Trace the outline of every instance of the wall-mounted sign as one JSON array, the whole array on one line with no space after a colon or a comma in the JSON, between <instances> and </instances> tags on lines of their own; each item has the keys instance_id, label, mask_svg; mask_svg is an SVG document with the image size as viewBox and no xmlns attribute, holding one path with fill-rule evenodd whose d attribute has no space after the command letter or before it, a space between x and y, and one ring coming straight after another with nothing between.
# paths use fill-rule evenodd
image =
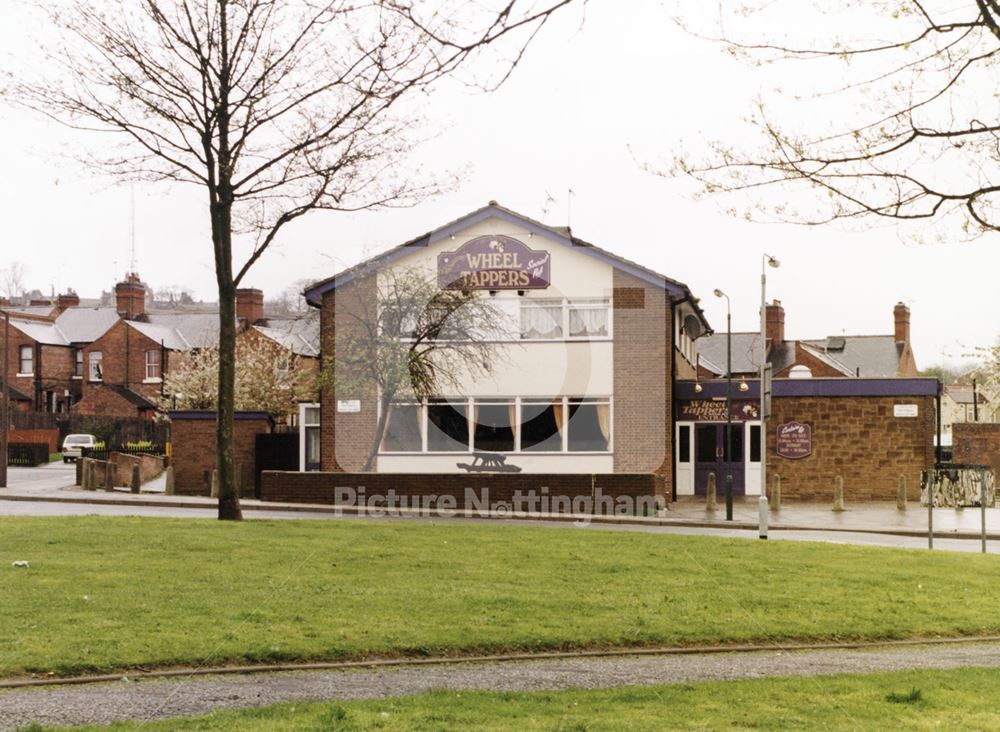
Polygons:
<instances>
[{"instance_id":1,"label":"wall-mounted sign","mask_svg":"<svg viewBox=\"0 0 1000 732\"><path fill-rule=\"evenodd\" d=\"M800 459L812 454L811 425L792 421L777 426L776 451L779 456L791 459Z\"/></svg>"},{"instance_id":2,"label":"wall-mounted sign","mask_svg":"<svg viewBox=\"0 0 1000 732\"><path fill-rule=\"evenodd\" d=\"M679 402L677 418L680 421L711 422L723 422L727 421L725 400L693 400L684 402ZM751 400L733 400L732 405L732 421L750 421L759 419L759 403Z\"/></svg>"},{"instance_id":3,"label":"wall-mounted sign","mask_svg":"<svg viewBox=\"0 0 1000 732\"><path fill-rule=\"evenodd\" d=\"M550 252L532 250L521 241L505 235L490 235L473 238L455 251L438 254L438 285L442 289L520 290L525 289L544 289L550 286Z\"/></svg>"},{"instance_id":4,"label":"wall-mounted sign","mask_svg":"<svg viewBox=\"0 0 1000 732\"><path fill-rule=\"evenodd\" d=\"M340 413L360 413L361 409L361 404L360 400L337 400L337 411Z\"/></svg>"},{"instance_id":5,"label":"wall-mounted sign","mask_svg":"<svg viewBox=\"0 0 1000 732\"><path fill-rule=\"evenodd\" d=\"M918 416L918 405L914 404L896 404L893 408L894 417L901 418L912 418Z\"/></svg>"}]
</instances>

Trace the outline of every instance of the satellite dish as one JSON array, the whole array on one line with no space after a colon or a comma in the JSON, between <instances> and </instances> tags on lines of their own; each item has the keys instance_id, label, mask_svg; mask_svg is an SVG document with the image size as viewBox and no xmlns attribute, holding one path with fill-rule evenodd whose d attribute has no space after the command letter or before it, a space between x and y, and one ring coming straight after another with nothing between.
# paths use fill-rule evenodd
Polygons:
<instances>
[{"instance_id":1,"label":"satellite dish","mask_svg":"<svg viewBox=\"0 0 1000 732\"><path fill-rule=\"evenodd\" d=\"M694 340L704 334L702 324L699 318L693 314L688 314L683 321L683 327L684 333L688 335L688 337Z\"/></svg>"}]
</instances>

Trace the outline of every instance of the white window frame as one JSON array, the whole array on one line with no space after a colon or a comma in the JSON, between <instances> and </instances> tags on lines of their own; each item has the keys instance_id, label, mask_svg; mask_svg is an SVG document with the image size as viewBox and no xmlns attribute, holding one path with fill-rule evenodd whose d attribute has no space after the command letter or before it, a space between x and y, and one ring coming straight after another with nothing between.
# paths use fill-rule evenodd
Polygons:
<instances>
[{"instance_id":1,"label":"white window frame","mask_svg":"<svg viewBox=\"0 0 1000 732\"><path fill-rule=\"evenodd\" d=\"M304 402L299 404L298 420L299 426L299 472L306 472L306 436L308 427L321 428L321 407L320 403L312 402ZM307 422L306 415L310 412L306 411L315 408L316 412L317 421L313 422Z\"/></svg>"},{"instance_id":2,"label":"white window frame","mask_svg":"<svg viewBox=\"0 0 1000 732\"><path fill-rule=\"evenodd\" d=\"M18 350L18 368L17 377L22 377L33 376L35 372L34 346L30 345L21 345ZM25 360L31 369L24 370ZM26 359L24 353L28 353L28 358Z\"/></svg>"},{"instance_id":3,"label":"white window frame","mask_svg":"<svg viewBox=\"0 0 1000 732\"><path fill-rule=\"evenodd\" d=\"M84 354L82 348L75 349L74 362L74 373L72 377L75 380L82 380L85 372Z\"/></svg>"},{"instance_id":4,"label":"white window frame","mask_svg":"<svg viewBox=\"0 0 1000 732\"><path fill-rule=\"evenodd\" d=\"M518 396L497 396L465 397L443 396L433 398L453 403L464 403L467 411L467 419L477 404L506 404L513 401L515 405L514 450L502 454L540 456L581 455L610 455L614 453L615 428L614 396L583 396L554 396L550 398L539 396L522 397ZM523 418L522 406L524 401L533 402L548 402L553 405L558 401L561 405L564 429L561 436L562 440L561 449L557 451L522 451L521 438L521 426ZM569 402L576 399L581 399L588 403L605 404L609 405L610 415L608 449L599 451L569 450ZM380 443L378 455L399 456L430 455L440 456L470 454L476 451L473 427L469 425L467 450L443 451L430 451L428 447L429 415L430 399L415 400L411 399L393 402L402 405L416 405L420 407L421 441L421 451L384 451ZM381 417L381 406L379 406L377 417Z\"/></svg>"},{"instance_id":5,"label":"white window frame","mask_svg":"<svg viewBox=\"0 0 1000 732\"><path fill-rule=\"evenodd\" d=\"M87 365L87 371L88 381L93 382L103 382L103 351L93 351L88 354ZM95 366L100 370L100 374L95 374Z\"/></svg>"},{"instance_id":6,"label":"white window frame","mask_svg":"<svg viewBox=\"0 0 1000 732\"><path fill-rule=\"evenodd\" d=\"M145 374L144 383L160 383L162 380L162 352L158 349L150 349L145 351ZM150 375L150 354L156 355L156 367L157 375L154 376Z\"/></svg>"}]
</instances>

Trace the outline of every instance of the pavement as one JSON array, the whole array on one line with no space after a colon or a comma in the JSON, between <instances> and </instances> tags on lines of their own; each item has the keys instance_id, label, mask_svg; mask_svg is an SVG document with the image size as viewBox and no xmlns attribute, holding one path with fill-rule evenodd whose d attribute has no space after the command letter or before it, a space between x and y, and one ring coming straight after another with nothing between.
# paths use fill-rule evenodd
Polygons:
<instances>
[{"instance_id":1,"label":"pavement","mask_svg":"<svg viewBox=\"0 0 1000 732\"><path fill-rule=\"evenodd\" d=\"M568 658L528 661L441 664L338 671L306 671L218 676L193 676L108 683L0 691L0 730L13 730L35 722L44 725L108 724L116 720L148 720L203 714L214 710L251 707L294 701L324 701L385 698L437 690L529 691L612 687L797 676L819 694L825 693L821 675L829 674L971 667L1000 667L1000 642L874 647L845 650L826 649Z\"/></svg>"},{"instance_id":2,"label":"pavement","mask_svg":"<svg viewBox=\"0 0 1000 732\"><path fill-rule=\"evenodd\" d=\"M59 462L33 468L9 467L8 487L0 490L0 515L125 515L215 518L217 501L204 496L165 496L163 476L144 485L141 494L132 494L125 489L85 491L74 485L76 466ZM844 512L833 512L829 504L785 502L779 510L769 512L769 537L773 540L799 540L919 548L927 548L927 509L913 502L902 512L892 503L881 502L849 504ZM484 516L474 512L454 512L453 521L508 520L534 525L598 529L630 530L688 534L692 533L757 539L758 529L758 510L756 497L735 499L733 521L726 521L722 503L714 513L706 510L703 498L683 497L658 516L576 516L552 514ZM980 551L980 509L934 508L934 548L957 551ZM247 519L347 519L357 517L356 512L331 506L269 502L244 498L240 501ZM985 512L989 553L1000 553L1000 508L988 508ZM401 511L385 518L404 520L418 517L438 519L439 515L413 511ZM371 519L384 516L365 514Z\"/></svg>"}]
</instances>

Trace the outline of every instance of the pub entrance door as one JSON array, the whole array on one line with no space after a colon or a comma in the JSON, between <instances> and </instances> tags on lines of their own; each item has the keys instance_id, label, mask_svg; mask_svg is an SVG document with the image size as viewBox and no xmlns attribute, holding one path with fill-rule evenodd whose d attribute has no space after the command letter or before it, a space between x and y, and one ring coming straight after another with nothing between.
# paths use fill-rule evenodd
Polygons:
<instances>
[{"instance_id":1,"label":"pub entrance door","mask_svg":"<svg viewBox=\"0 0 1000 732\"><path fill-rule=\"evenodd\" d=\"M707 492L708 476L714 472L716 476L717 497L721 498L725 496L727 468L727 456L725 435L727 426L725 423L704 423L695 425L695 494L704 496ZM731 464L733 480L733 495L745 495L745 425L741 422L733 422L730 443L732 457Z\"/></svg>"}]
</instances>

